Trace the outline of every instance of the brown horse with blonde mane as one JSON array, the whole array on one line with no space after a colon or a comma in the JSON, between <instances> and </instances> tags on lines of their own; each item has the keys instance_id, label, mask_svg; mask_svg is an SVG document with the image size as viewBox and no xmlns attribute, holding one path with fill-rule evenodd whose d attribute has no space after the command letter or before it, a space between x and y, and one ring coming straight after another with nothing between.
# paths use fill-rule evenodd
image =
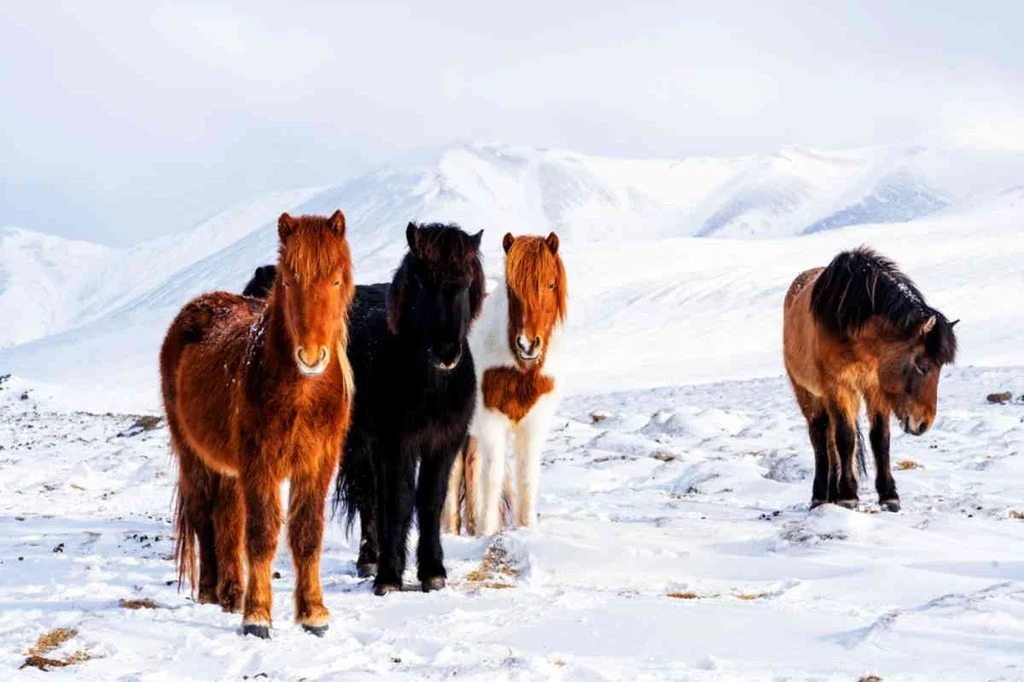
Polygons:
<instances>
[{"instance_id":1,"label":"brown horse with blonde mane","mask_svg":"<svg viewBox=\"0 0 1024 682\"><path fill-rule=\"evenodd\" d=\"M816 461L811 508L828 502L854 509L858 503L858 472L864 470L863 446L857 419L863 397L870 422L870 440L876 464L876 488L882 510L898 511L901 505L891 470L889 420L894 413L907 433L921 436L935 422L938 389L941 367L955 361L957 342L953 323L927 303L913 282L889 260L865 247L839 254L826 268L817 268L801 273L791 285L784 302L784 360L795 395L806 420Z\"/></svg>"},{"instance_id":2,"label":"brown horse with blonde mane","mask_svg":"<svg viewBox=\"0 0 1024 682\"><path fill-rule=\"evenodd\" d=\"M567 277L559 252L559 238L554 232L545 237L504 235L503 246L505 253L505 282L486 298L484 310L470 338L479 378L478 401L468 444L453 465L443 520L445 530L458 533L462 527L462 500L465 504L466 529L470 534L500 532L506 511L511 512L516 526L529 527L536 523L541 454L560 395L560 341L567 311ZM515 439L515 490L506 472L506 445L511 435Z\"/></svg>"},{"instance_id":3,"label":"brown horse with blonde mane","mask_svg":"<svg viewBox=\"0 0 1024 682\"><path fill-rule=\"evenodd\" d=\"M181 465L176 507L177 559L180 585L187 577L195 590L197 542L199 558L198 595L199 603L219 603L225 611L236 612L244 606L243 633L268 638L271 624L271 570L283 517L279 492L282 479L290 478L288 538L296 574L295 619L306 631L321 636L328 628L329 613L323 602L319 572L325 501L348 432L353 394L352 372L347 355L347 309L355 291L344 216L339 210L330 217L282 215L279 220L279 283L272 288L268 301L221 292L202 295L186 305L171 324L160 355L162 388L172 448ZM247 561L248 585L243 576L243 559Z\"/></svg>"}]
</instances>

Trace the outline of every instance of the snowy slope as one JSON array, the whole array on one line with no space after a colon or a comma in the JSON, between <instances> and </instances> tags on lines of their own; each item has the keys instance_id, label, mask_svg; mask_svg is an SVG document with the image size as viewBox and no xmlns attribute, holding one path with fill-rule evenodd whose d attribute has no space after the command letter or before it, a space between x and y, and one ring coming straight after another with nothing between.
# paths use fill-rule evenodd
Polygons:
<instances>
[{"instance_id":1,"label":"snowy slope","mask_svg":"<svg viewBox=\"0 0 1024 682\"><path fill-rule=\"evenodd\" d=\"M130 310L180 303L188 296L210 288L237 288L256 263L272 258L275 240L272 221L282 211L328 213L341 206L347 214L359 270L370 277L386 271L401 251L404 226L410 219L453 221L498 237L506 231L541 233L557 230L566 245L607 244L693 236L766 239L868 224L898 224L948 212L961 213L1019 185L1024 171L1024 154L945 147L880 147L828 153L794 147L764 157L628 160L593 157L566 151L499 146L461 145L434 152L415 154L337 186L273 193L228 208L192 229L121 251L8 229L0 237L0 312L14 312L0 329L0 347L23 343Z\"/></svg>"}]
</instances>

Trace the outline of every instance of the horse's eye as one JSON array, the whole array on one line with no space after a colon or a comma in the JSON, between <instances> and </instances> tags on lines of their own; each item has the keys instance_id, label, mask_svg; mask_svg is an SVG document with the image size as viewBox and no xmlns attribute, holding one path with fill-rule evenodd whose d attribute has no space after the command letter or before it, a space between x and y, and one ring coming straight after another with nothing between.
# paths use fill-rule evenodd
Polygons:
<instances>
[{"instance_id":1,"label":"horse's eye","mask_svg":"<svg viewBox=\"0 0 1024 682\"><path fill-rule=\"evenodd\" d=\"M550 283L547 288L549 289L547 290L554 290L556 285L554 284L556 283Z\"/></svg>"},{"instance_id":2,"label":"horse's eye","mask_svg":"<svg viewBox=\"0 0 1024 682\"><path fill-rule=\"evenodd\" d=\"M282 284L287 287L291 287L294 283L293 281L286 279L282 279Z\"/></svg>"},{"instance_id":3,"label":"horse's eye","mask_svg":"<svg viewBox=\"0 0 1024 682\"><path fill-rule=\"evenodd\" d=\"M340 286L340 280L333 282L333 286L337 287Z\"/></svg>"},{"instance_id":4,"label":"horse's eye","mask_svg":"<svg viewBox=\"0 0 1024 682\"><path fill-rule=\"evenodd\" d=\"M923 365L915 361L914 368L919 375L925 375L928 371L926 366L921 366Z\"/></svg>"}]
</instances>

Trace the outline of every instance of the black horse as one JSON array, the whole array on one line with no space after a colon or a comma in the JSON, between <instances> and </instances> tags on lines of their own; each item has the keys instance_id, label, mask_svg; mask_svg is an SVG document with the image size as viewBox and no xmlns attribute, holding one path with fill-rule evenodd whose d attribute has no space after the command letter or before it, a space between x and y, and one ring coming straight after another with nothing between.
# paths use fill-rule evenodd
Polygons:
<instances>
[{"instance_id":1,"label":"black horse","mask_svg":"<svg viewBox=\"0 0 1024 682\"><path fill-rule=\"evenodd\" d=\"M335 507L346 511L348 527L360 516L361 538L357 569L361 577L376 576L374 592L379 596L401 588L406 561L407 537L415 504L420 534L417 552L418 576L424 592L443 588L447 578L440 539L440 516L445 499L450 469L457 451L464 445L475 405L476 379L467 334L483 303L485 284L479 251L482 232L471 236L454 226L409 224L406 233L409 249L390 284L359 285L350 311L348 352L356 383L353 418L335 488Z\"/></svg>"}]
</instances>

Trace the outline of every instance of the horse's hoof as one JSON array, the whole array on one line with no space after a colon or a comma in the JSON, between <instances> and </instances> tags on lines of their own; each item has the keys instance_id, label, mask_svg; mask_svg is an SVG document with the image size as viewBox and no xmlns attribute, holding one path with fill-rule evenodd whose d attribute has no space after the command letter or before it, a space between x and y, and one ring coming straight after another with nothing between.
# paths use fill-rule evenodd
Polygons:
<instances>
[{"instance_id":1,"label":"horse's hoof","mask_svg":"<svg viewBox=\"0 0 1024 682\"><path fill-rule=\"evenodd\" d=\"M250 624L244 624L242 630L243 636L254 636L263 639L270 639L270 629L268 625Z\"/></svg>"},{"instance_id":2,"label":"horse's hoof","mask_svg":"<svg viewBox=\"0 0 1024 682\"><path fill-rule=\"evenodd\" d=\"M437 576L435 577L428 578L422 581L422 591L425 592L439 591L446 587L446 579L443 577Z\"/></svg>"},{"instance_id":3,"label":"horse's hoof","mask_svg":"<svg viewBox=\"0 0 1024 682\"><path fill-rule=\"evenodd\" d=\"M883 511L892 512L899 512L901 509L900 499L891 499L880 502L880 507Z\"/></svg>"},{"instance_id":4,"label":"horse's hoof","mask_svg":"<svg viewBox=\"0 0 1024 682\"><path fill-rule=\"evenodd\" d=\"M375 584L373 592L375 596L384 596L393 592L398 592L402 589L401 585L387 584Z\"/></svg>"},{"instance_id":5,"label":"horse's hoof","mask_svg":"<svg viewBox=\"0 0 1024 682\"><path fill-rule=\"evenodd\" d=\"M378 570L378 563L357 563L356 567L357 569L357 576L360 578L365 578L376 577Z\"/></svg>"},{"instance_id":6,"label":"horse's hoof","mask_svg":"<svg viewBox=\"0 0 1024 682\"><path fill-rule=\"evenodd\" d=\"M827 500L819 499L812 499L812 502L810 504L810 509L812 510L825 504L827 504Z\"/></svg>"},{"instance_id":7,"label":"horse's hoof","mask_svg":"<svg viewBox=\"0 0 1024 682\"><path fill-rule=\"evenodd\" d=\"M317 637L322 638L327 632L330 626L326 624L317 626L305 624L303 624L302 629L306 632Z\"/></svg>"},{"instance_id":8,"label":"horse's hoof","mask_svg":"<svg viewBox=\"0 0 1024 682\"><path fill-rule=\"evenodd\" d=\"M836 503L837 505L846 509L853 510L857 509L860 501L856 498L851 499L847 499L837 500Z\"/></svg>"}]
</instances>

